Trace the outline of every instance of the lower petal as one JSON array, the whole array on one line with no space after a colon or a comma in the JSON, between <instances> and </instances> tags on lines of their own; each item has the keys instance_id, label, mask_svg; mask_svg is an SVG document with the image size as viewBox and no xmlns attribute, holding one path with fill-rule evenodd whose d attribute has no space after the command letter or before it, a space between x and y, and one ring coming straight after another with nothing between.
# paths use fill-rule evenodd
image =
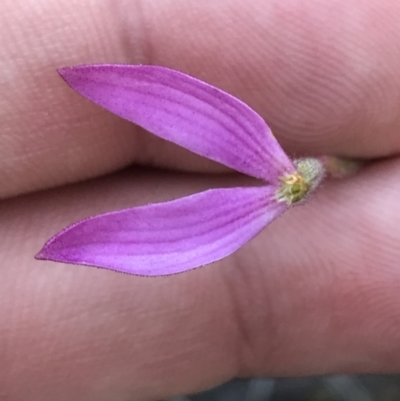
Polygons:
<instances>
[{"instance_id":1,"label":"lower petal","mask_svg":"<svg viewBox=\"0 0 400 401\"><path fill-rule=\"evenodd\" d=\"M50 240L35 258L61 262L94 266L137 275L152 276L174 274L205 265L221 259L233 253L260 232L264 227L287 209L286 204L277 202L274 197L275 189L270 185L260 187L246 187L213 189L169 202L142 206L96 216L79 222L65 229Z\"/></svg>"}]
</instances>

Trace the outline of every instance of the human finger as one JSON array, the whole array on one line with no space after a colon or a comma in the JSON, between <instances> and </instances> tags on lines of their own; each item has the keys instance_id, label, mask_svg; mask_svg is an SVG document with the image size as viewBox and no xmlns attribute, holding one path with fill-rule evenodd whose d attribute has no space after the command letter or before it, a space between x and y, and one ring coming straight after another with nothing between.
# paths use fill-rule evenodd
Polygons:
<instances>
[{"instance_id":1,"label":"human finger","mask_svg":"<svg viewBox=\"0 0 400 401\"><path fill-rule=\"evenodd\" d=\"M133 163L196 171L224 171L222 167L154 137L84 100L67 88L55 71L59 67L88 63L139 63L164 65L186 72L224 89L248 103L266 119L287 150L293 154L338 154L346 156L370 158L394 154L399 150L398 130L400 123L398 105L400 50L398 46L400 7L397 1L387 0L378 3L365 0L306 1L300 0L243 3L237 0L219 0L214 3L190 1L181 2L165 0L81 1L58 2L54 0L42 0L34 2L7 0L1 3L0 25L1 55L0 82L2 95L0 106L0 182L0 198L75 181L103 174Z\"/></svg>"},{"instance_id":2,"label":"human finger","mask_svg":"<svg viewBox=\"0 0 400 401\"><path fill-rule=\"evenodd\" d=\"M155 278L136 277L93 268L33 260L33 256L49 236L77 219L98 213L144 203L166 200L202 190L210 186L235 185L237 177L206 177L177 175L127 174L6 201L2 205L2 278L0 286L2 296L0 353L3 362L0 386L7 399L23 399L28 393L31 400L110 399L159 399L200 390L236 376L266 375L270 376L368 372L395 372L400 368L399 347L400 276L398 270L397 180L400 166L398 161L390 161L367 169L354 178L327 184L304 206L289 211L238 252L225 260L179 275Z\"/></svg>"}]
</instances>

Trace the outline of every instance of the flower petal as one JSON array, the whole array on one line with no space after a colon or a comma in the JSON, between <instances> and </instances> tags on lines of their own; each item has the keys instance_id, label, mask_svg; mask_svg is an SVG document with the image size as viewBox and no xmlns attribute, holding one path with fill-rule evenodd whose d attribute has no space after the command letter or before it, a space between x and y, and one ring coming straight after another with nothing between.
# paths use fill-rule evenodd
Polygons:
<instances>
[{"instance_id":1,"label":"flower petal","mask_svg":"<svg viewBox=\"0 0 400 401\"><path fill-rule=\"evenodd\" d=\"M158 136L243 173L276 184L281 175L295 171L293 165L272 134L269 128L261 117L245 104L229 94L190 76L164 67L137 65L86 65L60 69L59 73L72 88L87 98L118 115L142 127Z\"/></svg>"},{"instance_id":2,"label":"flower petal","mask_svg":"<svg viewBox=\"0 0 400 401\"><path fill-rule=\"evenodd\" d=\"M286 204L277 202L274 198L274 190L270 185L261 187L247 187L214 189L169 202L148 205L100 215L74 224L57 235L46 244L36 258L63 262L101 267L132 274L148 276L165 275L181 272L219 260L231 254L251 239L264 227L287 209Z\"/></svg>"}]
</instances>

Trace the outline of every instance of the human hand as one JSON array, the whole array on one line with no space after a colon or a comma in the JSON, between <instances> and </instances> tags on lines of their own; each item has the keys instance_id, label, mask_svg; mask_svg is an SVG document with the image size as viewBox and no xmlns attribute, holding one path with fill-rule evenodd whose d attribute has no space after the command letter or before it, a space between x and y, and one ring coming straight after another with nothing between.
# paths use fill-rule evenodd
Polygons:
<instances>
[{"instance_id":1,"label":"human hand","mask_svg":"<svg viewBox=\"0 0 400 401\"><path fill-rule=\"evenodd\" d=\"M400 280L397 243L399 220L397 213L399 162L395 157L399 149L399 65L400 7L396 2L338 1L243 2L230 0L210 2L134 1L71 1L67 4L51 0L33 2L5 0L0 7L1 61L0 147L1 209L0 354L0 400L134 400L166 398L203 389L236 376L266 376L364 372L393 372L399 370ZM35 261L33 257L47 238L68 224L88 216L130 206L171 199L240 178L216 173L226 172L221 167L141 131L71 92L56 74L55 68L76 64L105 62L165 65L192 74L239 97L264 116L283 146L292 154L331 154L364 158L393 157L375 164L349 180L327 182L306 205L288 212L237 253L223 261L180 275L156 278L135 277L92 268ZM173 169L165 172L135 167L123 172L117 171L131 163ZM93 181L62 186L92 177L100 177Z\"/></svg>"}]
</instances>

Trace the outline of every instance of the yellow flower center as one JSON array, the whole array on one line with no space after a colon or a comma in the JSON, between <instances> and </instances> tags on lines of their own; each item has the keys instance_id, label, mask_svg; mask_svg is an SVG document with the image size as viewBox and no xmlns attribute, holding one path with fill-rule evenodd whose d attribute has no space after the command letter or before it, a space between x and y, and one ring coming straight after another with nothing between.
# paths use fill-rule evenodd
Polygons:
<instances>
[{"instance_id":1,"label":"yellow flower center","mask_svg":"<svg viewBox=\"0 0 400 401\"><path fill-rule=\"evenodd\" d=\"M324 174L324 170L322 164L318 159L308 158L293 161L296 168L295 172L284 175L281 179L281 184L276 192L276 199L280 202L285 202L290 205L300 202L317 186L322 179Z\"/></svg>"},{"instance_id":2,"label":"yellow flower center","mask_svg":"<svg viewBox=\"0 0 400 401\"><path fill-rule=\"evenodd\" d=\"M278 200L285 201L289 204L297 203L302 200L306 196L310 189L310 184L306 180L300 173L297 172L283 177L281 186L278 192Z\"/></svg>"}]
</instances>

